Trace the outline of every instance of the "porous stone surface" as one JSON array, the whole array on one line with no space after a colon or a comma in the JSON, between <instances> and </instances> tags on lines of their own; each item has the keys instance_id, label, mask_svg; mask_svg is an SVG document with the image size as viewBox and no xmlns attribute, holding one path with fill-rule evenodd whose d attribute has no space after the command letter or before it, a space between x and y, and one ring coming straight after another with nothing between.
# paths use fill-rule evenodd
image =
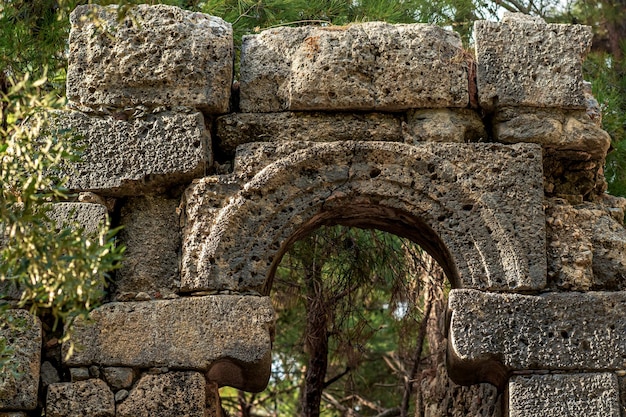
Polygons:
<instances>
[{"instance_id":1,"label":"porous stone surface","mask_svg":"<svg viewBox=\"0 0 626 417\"><path fill-rule=\"evenodd\" d=\"M544 182L545 191L547 196L565 198L574 203L593 200L603 196L607 189L607 185L603 168L605 163L604 159L593 159L589 153L582 151L566 151L549 148L544 148L543 156Z\"/></svg>"},{"instance_id":2,"label":"porous stone surface","mask_svg":"<svg viewBox=\"0 0 626 417\"><path fill-rule=\"evenodd\" d=\"M115 278L115 297L126 299L131 294L133 299L138 293L144 293L149 298L160 298L175 293L178 289L180 284L179 275L179 265L181 238L181 233L177 208L180 202L178 198L168 198L164 196L146 196L131 198L121 207L120 223L123 227L119 234L119 238L122 244L126 246L126 252L120 268L117 272Z\"/></svg>"},{"instance_id":3,"label":"porous stone surface","mask_svg":"<svg viewBox=\"0 0 626 417\"><path fill-rule=\"evenodd\" d=\"M507 372L513 370L580 370L599 371L624 369L626 353L626 296L623 292L547 293L536 296L515 294L489 293L465 289L451 291L449 297L450 323L448 356L449 372L453 379L460 383L487 381L497 385L506 380Z\"/></svg>"},{"instance_id":4,"label":"porous stone surface","mask_svg":"<svg viewBox=\"0 0 626 417\"><path fill-rule=\"evenodd\" d=\"M462 386L454 383L448 376L445 363L441 362L432 372L423 372L421 382L423 415L430 417L468 416L483 417L508 417L503 410L503 394L494 386L490 384L478 384L470 386Z\"/></svg>"},{"instance_id":5,"label":"porous stone surface","mask_svg":"<svg viewBox=\"0 0 626 417\"><path fill-rule=\"evenodd\" d=\"M132 368L120 367L105 367L103 370L103 376L106 381L114 390L118 390L130 387L132 384L134 379L135 373Z\"/></svg>"},{"instance_id":6,"label":"porous stone surface","mask_svg":"<svg viewBox=\"0 0 626 417\"><path fill-rule=\"evenodd\" d=\"M235 387L243 389L263 389L269 376L271 339L274 317L269 297L217 295L145 302L108 303L91 312L92 323L78 323L72 340L83 349L74 353L66 362L70 366L86 366L96 363L105 366L118 366L148 368L164 366L213 372L217 375L215 380L222 385L219 376L221 367L229 367L230 372L228 376Z\"/></svg>"},{"instance_id":7,"label":"porous stone surface","mask_svg":"<svg viewBox=\"0 0 626 417\"><path fill-rule=\"evenodd\" d=\"M546 203L548 274L550 284L562 290L584 291L593 290L626 290L626 230L623 225L624 212L622 207L614 207L600 203L586 203L573 206L560 199L548 199Z\"/></svg>"},{"instance_id":8,"label":"porous stone surface","mask_svg":"<svg viewBox=\"0 0 626 417\"><path fill-rule=\"evenodd\" d=\"M232 26L220 18L164 5L139 5L129 9L124 14L115 6L103 7L95 5L77 6L70 16L72 27L69 40L69 58L67 80L67 93L68 99L81 105L96 108L111 106L120 108L140 105L155 106L174 106L181 105L199 108L206 112L225 113L228 109L232 78L233 47Z\"/></svg>"},{"instance_id":9,"label":"porous stone surface","mask_svg":"<svg viewBox=\"0 0 626 417\"><path fill-rule=\"evenodd\" d=\"M170 372L159 375L144 374L133 388L126 399L117 407L117 417L127 417L144 416L159 417L182 416L205 416L205 389L206 384L203 374L196 372Z\"/></svg>"},{"instance_id":10,"label":"porous stone surface","mask_svg":"<svg viewBox=\"0 0 626 417\"><path fill-rule=\"evenodd\" d=\"M80 137L79 143L85 145L82 161L67 168L69 177L67 187L74 190L97 192L104 195L123 196L132 196L142 192L158 191L165 187L188 181L204 174L205 167L212 163L210 136L201 113L195 112L163 112L125 120L120 120L114 116L92 117L80 112L73 111L57 114L57 122L60 128L72 128Z\"/></svg>"},{"instance_id":11,"label":"porous stone surface","mask_svg":"<svg viewBox=\"0 0 626 417\"><path fill-rule=\"evenodd\" d=\"M240 92L241 96L240 107L243 112L272 112L288 110L371 110L392 111L424 107L466 107L469 102L466 60L458 34L432 25L417 24L395 25L379 22L368 22L341 27L283 27L244 37L242 47Z\"/></svg>"},{"instance_id":12,"label":"porous stone surface","mask_svg":"<svg viewBox=\"0 0 626 417\"><path fill-rule=\"evenodd\" d=\"M186 274L196 275L198 267L197 263L211 230L210 226L219 212L241 188L242 184L240 179L236 175L225 175L208 176L194 181L185 191L183 198L183 204L184 208L182 221L183 227L183 233L181 269Z\"/></svg>"},{"instance_id":13,"label":"porous stone surface","mask_svg":"<svg viewBox=\"0 0 626 417\"><path fill-rule=\"evenodd\" d=\"M425 141L436 142L456 142L458 143L487 141L488 136L482 120L476 111L465 109L420 109L407 111L407 120L404 132L404 142L412 144Z\"/></svg>"},{"instance_id":14,"label":"porous stone surface","mask_svg":"<svg viewBox=\"0 0 626 417\"><path fill-rule=\"evenodd\" d=\"M605 158L611 143L611 139L608 133L595 124L584 111L566 111L558 109L518 109L509 107L498 112L493 122L494 128L494 138L498 141L504 143L533 142L549 148L561 151L578 151L587 153L591 159L601 160Z\"/></svg>"},{"instance_id":15,"label":"porous stone surface","mask_svg":"<svg viewBox=\"0 0 626 417\"><path fill-rule=\"evenodd\" d=\"M582 73L582 61L591 47L592 33L590 27L578 25L547 24L539 19L529 20L523 16L508 14L502 22L476 21L474 27L477 68L476 79L480 106L487 110L507 106L556 107L567 109L585 109L586 105L584 91Z\"/></svg>"},{"instance_id":16,"label":"porous stone surface","mask_svg":"<svg viewBox=\"0 0 626 417\"><path fill-rule=\"evenodd\" d=\"M611 373L587 373L589 374L547 375L515 376L510 379L508 393L509 417L538 417L593 416L620 417L620 411L619 394L617 377Z\"/></svg>"},{"instance_id":17,"label":"porous stone surface","mask_svg":"<svg viewBox=\"0 0 626 417\"><path fill-rule=\"evenodd\" d=\"M107 219L107 208L101 204L83 203L64 202L52 204L49 214L50 218L55 221L59 227L70 226L76 224L83 229L87 236L95 234L101 225L105 223Z\"/></svg>"},{"instance_id":18,"label":"porous stone surface","mask_svg":"<svg viewBox=\"0 0 626 417\"><path fill-rule=\"evenodd\" d=\"M11 410L32 410L37 406L38 386L39 385L42 341L42 329L40 320L23 310L10 310L0 316L0 338L7 347L14 350L12 360L6 365L14 372L6 372L0 375L0 409Z\"/></svg>"},{"instance_id":19,"label":"porous stone surface","mask_svg":"<svg viewBox=\"0 0 626 417\"><path fill-rule=\"evenodd\" d=\"M26 413L23 412L13 411L4 412L0 411L0 417L27 417Z\"/></svg>"},{"instance_id":20,"label":"porous stone surface","mask_svg":"<svg viewBox=\"0 0 626 417\"><path fill-rule=\"evenodd\" d=\"M67 417L71 416L94 417L115 417L115 407L114 396L105 382L99 379L90 379L88 380L70 383L61 383L49 385L46 402L46 416L51 417Z\"/></svg>"},{"instance_id":21,"label":"porous stone surface","mask_svg":"<svg viewBox=\"0 0 626 417\"><path fill-rule=\"evenodd\" d=\"M545 226L540 150L538 146L525 144L506 146L494 144L440 144L426 143L414 146L387 142L302 143L302 149L283 155L273 155L265 168L260 171L220 208L211 202L187 198L187 213L212 212L209 216L195 219L195 226L185 229L183 243L182 289L186 291L207 290L260 290L290 243L321 224L333 223L380 228L396 234L414 239L437 259L453 282L464 287L507 290L544 288L546 275ZM197 182L187 190L187 194L200 196L195 187L211 188L208 182ZM266 145L276 150L275 144L253 144L258 148Z\"/></svg>"},{"instance_id":22,"label":"porous stone surface","mask_svg":"<svg viewBox=\"0 0 626 417\"><path fill-rule=\"evenodd\" d=\"M251 142L316 141L324 142L350 140L402 141L401 117L397 115L380 113L336 113L332 114L315 112L281 112L279 113L235 113L219 117L217 121L217 136L220 150L233 155L238 145Z\"/></svg>"}]
</instances>

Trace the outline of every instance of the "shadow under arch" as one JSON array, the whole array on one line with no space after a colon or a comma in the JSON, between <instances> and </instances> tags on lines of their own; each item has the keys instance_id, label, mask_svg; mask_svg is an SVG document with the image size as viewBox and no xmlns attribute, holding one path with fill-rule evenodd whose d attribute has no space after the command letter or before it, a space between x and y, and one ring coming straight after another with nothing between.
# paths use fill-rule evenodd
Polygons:
<instances>
[{"instance_id":1,"label":"shadow under arch","mask_svg":"<svg viewBox=\"0 0 626 417\"><path fill-rule=\"evenodd\" d=\"M539 147L524 144L509 146L493 144L440 144L426 143L418 145L384 142L333 142L310 144L270 163L255 174L217 215L207 237L206 230L197 231L202 242L199 252L188 257L193 267L186 266L184 253L182 287L184 291L205 290L266 291L268 280L279 259L294 240L321 224L340 224L379 228L414 240L426 249L444 268L455 287L505 291L538 289L544 286L546 271L541 152Z\"/></svg>"}]
</instances>

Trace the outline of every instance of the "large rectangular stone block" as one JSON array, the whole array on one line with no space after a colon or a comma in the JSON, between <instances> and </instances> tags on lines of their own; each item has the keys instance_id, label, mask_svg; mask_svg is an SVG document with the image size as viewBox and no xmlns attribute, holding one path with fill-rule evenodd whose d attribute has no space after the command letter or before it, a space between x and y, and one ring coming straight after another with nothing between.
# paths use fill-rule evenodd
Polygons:
<instances>
[{"instance_id":1,"label":"large rectangular stone block","mask_svg":"<svg viewBox=\"0 0 626 417\"><path fill-rule=\"evenodd\" d=\"M143 375L136 385L130 392L128 397L117 408L116 417L125 417L148 416L153 417L188 416L209 417L205 406L207 397L205 376L197 372L169 372L161 375Z\"/></svg>"},{"instance_id":2,"label":"large rectangular stone block","mask_svg":"<svg viewBox=\"0 0 626 417\"><path fill-rule=\"evenodd\" d=\"M340 113L334 114L313 112L281 112L279 113L235 113L219 117L217 121L217 134L220 150L229 153L234 153L238 145L251 142L272 142L305 141L327 142L347 140L402 141L402 119L401 115L378 113Z\"/></svg>"},{"instance_id":3,"label":"large rectangular stone block","mask_svg":"<svg viewBox=\"0 0 626 417\"><path fill-rule=\"evenodd\" d=\"M508 143L517 143L522 142L537 143L557 151L581 151L589 154L591 159L600 160L605 158L611 142L610 135L590 119L584 111L580 110L569 111L557 109L512 108L508 107L498 112L492 122L494 138L497 142Z\"/></svg>"},{"instance_id":4,"label":"large rectangular stone block","mask_svg":"<svg viewBox=\"0 0 626 417\"><path fill-rule=\"evenodd\" d=\"M206 166L212 163L210 136L201 113L195 112L185 113L163 112L129 119L124 115L100 117L92 117L80 112L58 113L57 122L59 127L73 129L79 136L79 143L85 147L81 162L67 167L69 178L67 187L74 190L94 191L101 194L118 196L135 195L140 192L157 191L162 188L191 180L204 174Z\"/></svg>"},{"instance_id":5,"label":"large rectangular stone block","mask_svg":"<svg viewBox=\"0 0 626 417\"><path fill-rule=\"evenodd\" d=\"M77 6L70 18L72 25L69 42L69 61L67 79L67 95L69 100L81 105L96 108L101 106L130 107L139 105L156 106L186 106L200 108L204 111L223 114L228 110L232 78L233 42L231 25L220 18L164 5L140 5L129 9L124 16L116 6L103 7L95 5Z\"/></svg>"},{"instance_id":6,"label":"large rectangular stone block","mask_svg":"<svg viewBox=\"0 0 626 417\"><path fill-rule=\"evenodd\" d=\"M615 374L607 373L567 374L515 376L510 380L508 393L509 417L563 417L586 416L620 417L619 391L617 378Z\"/></svg>"},{"instance_id":7,"label":"large rectangular stone block","mask_svg":"<svg viewBox=\"0 0 626 417\"><path fill-rule=\"evenodd\" d=\"M38 318L34 317L24 310L11 310L0 317L0 340L4 340L9 348L13 349L12 357L7 366L8 372L0 373L0 410L31 410L37 407L42 343L42 331L41 324Z\"/></svg>"},{"instance_id":8,"label":"large rectangular stone block","mask_svg":"<svg viewBox=\"0 0 626 417\"><path fill-rule=\"evenodd\" d=\"M123 228L119 234L119 239L126 248L125 255L120 268L115 275L115 295L118 300L134 298L138 293L146 293L155 299L170 296L177 291L180 285L179 270L179 262L181 239L181 230L177 210L180 200L158 196L145 196L130 199L121 207L120 224Z\"/></svg>"},{"instance_id":9,"label":"large rectangular stone block","mask_svg":"<svg viewBox=\"0 0 626 417\"><path fill-rule=\"evenodd\" d=\"M91 365L139 367L144 368L165 366L173 368L193 369L206 371L219 361L230 361L242 366L246 372L252 373L266 367L269 373L269 356L274 317L273 309L269 297L216 295L145 302L127 302L106 304L91 312L92 323L77 323L73 337L78 350L65 362L70 366L86 366Z\"/></svg>"},{"instance_id":10,"label":"large rectangular stone block","mask_svg":"<svg viewBox=\"0 0 626 417\"><path fill-rule=\"evenodd\" d=\"M89 236L97 232L100 227L107 221L107 208L101 204L72 202L63 202L53 204L50 211L49 216L56 222L59 227L64 227L76 225L84 230L85 235Z\"/></svg>"},{"instance_id":11,"label":"large rectangular stone block","mask_svg":"<svg viewBox=\"0 0 626 417\"><path fill-rule=\"evenodd\" d=\"M459 36L455 33L432 25L417 24L405 25L391 25L379 21L340 27L283 27L243 38L241 65L241 109L245 112L273 112L287 110L373 110L390 111L426 107L466 107L469 102L467 67Z\"/></svg>"},{"instance_id":12,"label":"large rectangular stone block","mask_svg":"<svg viewBox=\"0 0 626 417\"><path fill-rule=\"evenodd\" d=\"M477 83L479 103L485 110L507 106L557 107L585 109L585 103L582 72L582 61L591 46L592 33L590 27L578 25L546 24L543 20L515 14L506 14L502 22L476 21L473 27L476 39Z\"/></svg>"},{"instance_id":13,"label":"large rectangular stone block","mask_svg":"<svg viewBox=\"0 0 626 417\"><path fill-rule=\"evenodd\" d=\"M486 293L474 290L452 290L449 299L449 308L451 315L449 338L449 352L457 369L466 368L465 375L471 376L471 370L491 368L495 372L498 362L505 371L516 370L618 370L626 368L626 294L622 292L549 293L536 296L513 294Z\"/></svg>"}]
</instances>

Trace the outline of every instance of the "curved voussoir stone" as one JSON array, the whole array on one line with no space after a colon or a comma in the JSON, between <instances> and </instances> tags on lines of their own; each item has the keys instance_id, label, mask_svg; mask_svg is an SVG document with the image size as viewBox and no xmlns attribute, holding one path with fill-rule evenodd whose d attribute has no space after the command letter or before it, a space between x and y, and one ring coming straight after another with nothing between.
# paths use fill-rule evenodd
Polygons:
<instances>
[{"instance_id":1,"label":"curved voussoir stone","mask_svg":"<svg viewBox=\"0 0 626 417\"><path fill-rule=\"evenodd\" d=\"M373 227L415 240L438 260L455 286L474 288L507 290L543 288L546 277L545 241L545 223L542 206L543 198L540 149L536 145L454 144L422 144L417 146L385 142L335 142L309 144L277 159L256 173L205 226L190 230L200 236L187 236L184 241L203 242L200 248L193 246L194 257L187 256L188 248L183 246L183 259L194 259L193 267L183 265L181 288L185 291L216 289L267 291L275 268L285 252L293 242L322 224L341 224L360 227Z\"/></svg>"},{"instance_id":2,"label":"curved voussoir stone","mask_svg":"<svg viewBox=\"0 0 626 417\"><path fill-rule=\"evenodd\" d=\"M109 303L93 311L90 323L78 323L73 334L73 340L79 348L66 362L70 366L87 366L91 365L135 367L143 368L162 367L207 371L222 367L224 363L230 363L233 374L220 378L221 372L213 372L215 382L221 385L230 385L244 390L250 387L263 389L269 377L270 364L271 335L273 331L274 313L268 297L217 295L147 302Z\"/></svg>"},{"instance_id":3,"label":"curved voussoir stone","mask_svg":"<svg viewBox=\"0 0 626 417\"><path fill-rule=\"evenodd\" d=\"M466 107L469 102L467 64L458 34L432 25L419 24L395 25L379 22L370 22L342 27L305 27L295 28L283 27L243 38L241 65L241 109L245 112L271 112L289 110L372 110L391 111L427 107Z\"/></svg>"},{"instance_id":4,"label":"curved voussoir stone","mask_svg":"<svg viewBox=\"0 0 626 417\"><path fill-rule=\"evenodd\" d=\"M70 18L72 25L69 42L69 58L67 80L67 95L69 100L86 107L97 108L101 106L130 107L139 105L154 106L184 106L200 108L205 112L224 113L228 110L232 77L233 37L231 25L220 18L164 5L139 5L130 9L123 16L116 6L85 5L76 8Z\"/></svg>"}]
</instances>

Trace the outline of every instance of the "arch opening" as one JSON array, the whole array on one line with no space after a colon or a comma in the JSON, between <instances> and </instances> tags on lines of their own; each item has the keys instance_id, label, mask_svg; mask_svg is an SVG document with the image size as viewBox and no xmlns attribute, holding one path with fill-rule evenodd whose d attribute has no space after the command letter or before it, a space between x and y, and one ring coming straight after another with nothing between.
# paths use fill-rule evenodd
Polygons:
<instances>
[{"instance_id":1,"label":"arch opening","mask_svg":"<svg viewBox=\"0 0 626 417\"><path fill-rule=\"evenodd\" d=\"M350 201L340 201L333 201L333 207L319 212L304 223L282 244L273 258L263 289L263 294L269 295L277 268L284 256L296 242L315 232L318 228L326 226L340 226L379 230L408 240L419 246L440 265L453 288L460 287L458 271L448 250L435 231L427 224L415 216L393 208L380 205L357 203Z\"/></svg>"},{"instance_id":2,"label":"arch opening","mask_svg":"<svg viewBox=\"0 0 626 417\"><path fill-rule=\"evenodd\" d=\"M440 327L442 321L433 317L427 330L428 317L436 314L441 320L445 314L445 296L449 288L443 270L434 259L408 237L415 235L378 216L375 209L362 207L343 216L335 212L313 221L306 233L297 234L284 245L287 249L279 259L267 286L277 315L276 334L272 355L272 375L264 398L273 398L272 402L251 401L252 407L269 415L330 416L375 416L383 412L399 416L402 409L414 416L416 384L411 383L412 375L424 370L423 362L413 359L416 355L423 360L434 357L426 333L437 333L438 346L444 348L444 329Z\"/></svg>"},{"instance_id":3,"label":"arch opening","mask_svg":"<svg viewBox=\"0 0 626 417\"><path fill-rule=\"evenodd\" d=\"M259 396L237 393L237 407L247 404L251 415L254 409L266 415L331 416L419 416L415 409L424 409L433 397L442 395L441 385L453 386L445 370L447 293L454 284L446 277L450 264L444 268L437 259L449 260L445 248L434 232L417 219L365 205L351 206L349 210L339 208L323 212L304 225L282 246L265 287L266 294L271 295L277 316L276 335L272 355L272 372L268 388ZM495 407L500 407L501 398L494 387L485 387ZM476 395L467 387L467 396ZM429 245L428 253L420 244ZM452 390L442 394L453 396Z\"/></svg>"}]
</instances>

